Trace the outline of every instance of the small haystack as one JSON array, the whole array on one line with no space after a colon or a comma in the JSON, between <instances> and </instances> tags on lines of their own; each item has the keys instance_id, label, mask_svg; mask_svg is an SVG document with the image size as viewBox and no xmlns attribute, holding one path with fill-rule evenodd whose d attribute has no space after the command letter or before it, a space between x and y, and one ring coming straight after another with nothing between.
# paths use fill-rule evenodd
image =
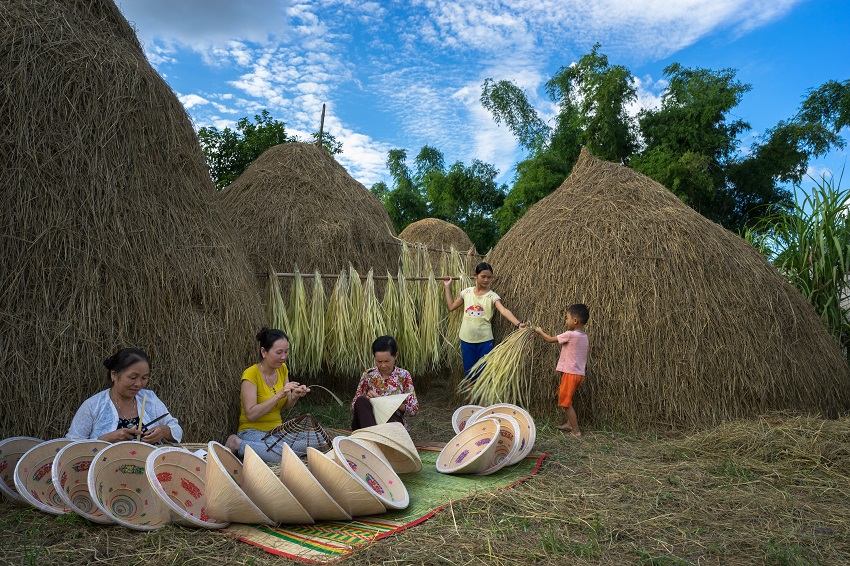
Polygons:
<instances>
[{"instance_id":1,"label":"small haystack","mask_svg":"<svg viewBox=\"0 0 850 566\"><path fill-rule=\"evenodd\" d=\"M0 298L0 437L27 435L51 438L63 435L82 400L109 385L102 360L120 347L132 345L145 349L152 356L153 372L149 385L180 420L188 440L222 438L236 425L240 373L253 358L253 335L264 320L252 270L212 201L213 187L192 124L173 92L147 61L133 30L111 0L32 0L3 3L0 33Z\"/></svg>"},{"instance_id":2,"label":"small haystack","mask_svg":"<svg viewBox=\"0 0 850 566\"><path fill-rule=\"evenodd\" d=\"M371 267L378 276L397 272L400 249L388 213L382 204L367 188L357 181L324 149L314 144L300 143L286 143L268 149L233 183L218 193L216 200L239 234L257 272L266 272L269 262L279 271L290 272L297 267L304 275L318 271L328 274L337 274L351 263L358 272L365 275Z\"/></svg>"},{"instance_id":3,"label":"small haystack","mask_svg":"<svg viewBox=\"0 0 850 566\"><path fill-rule=\"evenodd\" d=\"M495 290L505 297L505 304L523 320L529 319L551 333L564 331L564 312L569 303L586 303L591 311L589 373L575 400L580 421L632 428L663 425L686 427L757 415L776 408L813 411L832 416L850 407L850 373L845 359L809 303L757 251L739 237L696 213L660 184L628 168L599 160L583 150L574 170L559 189L535 205L507 232L488 257L496 272ZM537 339L528 374L538 381L531 407L537 415L560 416L555 397L558 380L555 370L557 348ZM499 336L509 330L500 319Z\"/></svg>"},{"instance_id":4,"label":"small haystack","mask_svg":"<svg viewBox=\"0 0 850 566\"><path fill-rule=\"evenodd\" d=\"M450 251L452 247L462 254L470 253L475 259L479 257L473 243L463 230L454 224L435 218L426 218L410 224L399 235L400 239L413 244L423 244L429 249L431 263L435 268L440 265L440 261L444 255Z\"/></svg>"}]
</instances>

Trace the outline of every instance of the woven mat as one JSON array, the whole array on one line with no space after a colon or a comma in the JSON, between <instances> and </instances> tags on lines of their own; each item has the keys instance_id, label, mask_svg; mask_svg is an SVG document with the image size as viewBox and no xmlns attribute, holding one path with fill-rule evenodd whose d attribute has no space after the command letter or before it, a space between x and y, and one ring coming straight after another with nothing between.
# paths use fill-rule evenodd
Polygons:
<instances>
[{"instance_id":1,"label":"woven mat","mask_svg":"<svg viewBox=\"0 0 850 566\"><path fill-rule=\"evenodd\" d=\"M534 453L515 465L503 469L489 476L458 476L441 474L436 471L436 460L442 445L434 444L418 448L424 470L415 474L401 475L410 496L410 504L407 509L343 522L323 522L312 525L283 525L277 528L250 525L232 524L223 531L245 542L263 549L270 553L305 562L325 564L344 558L360 546L371 543L401 530L420 524L448 505L478 492L509 488L529 478L537 472L547 454Z\"/></svg>"}]
</instances>

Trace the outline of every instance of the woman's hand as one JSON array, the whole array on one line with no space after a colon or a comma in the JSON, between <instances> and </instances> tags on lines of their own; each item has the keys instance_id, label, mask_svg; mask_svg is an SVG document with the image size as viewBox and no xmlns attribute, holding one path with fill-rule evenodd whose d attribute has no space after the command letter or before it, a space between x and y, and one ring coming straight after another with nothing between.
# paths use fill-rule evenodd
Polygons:
<instances>
[{"instance_id":1,"label":"woman's hand","mask_svg":"<svg viewBox=\"0 0 850 566\"><path fill-rule=\"evenodd\" d=\"M166 425L160 425L149 428L141 437L141 441L152 444L154 444L164 439L168 439L171 435L171 429Z\"/></svg>"},{"instance_id":2,"label":"woman's hand","mask_svg":"<svg viewBox=\"0 0 850 566\"><path fill-rule=\"evenodd\" d=\"M364 395L368 398L376 398L381 396L374 390L370 390Z\"/></svg>"},{"instance_id":3,"label":"woman's hand","mask_svg":"<svg viewBox=\"0 0 850 566\"><path fill-rule=\"evenodd\" d=\"M297 382L288 382L287 385L290 386L287 392L287 396L294 402L303 397L311 391L308 387ZM287 390L286 385L283 390Z\"/></svg>"},{"instance_id":4,"label":"woman's hand","mask_svg":"<svg viewBox=\"0 0 850 566\"><path fill-rule=\"evenodd\" d=\"M452 277L448 276L443 280L444 287L447 289L449 289L451 285L452 281Z\"/></svg>"},{"instance_id":5,"label":"woman's hand","mask_svg":"<svg viewBox=\"0 0 850 566\"><path fill-rule=\"evenodd\" d=\"M135 428L123 428L115 430L98 437L98 440L102 440L111 443L134 440L138 440L138 429L134 427Z\"/></svg>"}]
</instances>

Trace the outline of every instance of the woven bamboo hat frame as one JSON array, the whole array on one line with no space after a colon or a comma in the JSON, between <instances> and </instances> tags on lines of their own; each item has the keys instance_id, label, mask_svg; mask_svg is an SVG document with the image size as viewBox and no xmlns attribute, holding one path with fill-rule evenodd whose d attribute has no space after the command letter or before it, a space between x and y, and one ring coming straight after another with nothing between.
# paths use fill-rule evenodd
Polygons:
<instances>
[{"instance_id":1,"label":"woven bamboo hat frame","mask_svg":"<svg viewBox=\"0 0 850 566\"><path fill-rule=\"evenodd\" d=\"M155 493L145 473L146 458L156 449L152 445L137 441L125 441L112 444L99 451L89 470L88 483L90 494L95 504L104 515L123 526L134 530L147 531L157 530L172 522L171 510Z\"/></svg>"},{"instance_id":2,"label":"woven bamboo hat frame","mask_svg":"<svg viewBox=\"0 0 850 566\"><path fill-rule=\"evenodd\" d=\"M375 493L387 509L405 509L409 504L409 494L404 484L395 471L380 457L361 444L356 439L337 436L334 440L334 448L338 458L346 463L350 474L361 484Z\"/></svg>"},{"instance_id":3,"label":"woven bamboo hat frame","mask_svg":"<svg viewBox=\"0 0 850 566\"><path fill-rule=\"evenodd\" d=\"M93 461L101 450L109 446L108 442L97 440L84 440L73 442L65 446L56 454L51 472L53 485L60 497L68 508L77 514L90 521L101 524L115 524L113 520L102 513L100 509L93 502L88 486L88 473Z\"/></svg>"},{"instance_id":4,"label":"woven bamboo hat frame","mask_svg":"<svg viewBox=\"0 0 850 566\"><path fill-rule=\"evenodd\" d=\"M45 441L32 437L11 437L0 441L0 493L12 502L21 505L29 505L29 502L17 493L17 489L14 482L15 470L18 461L28 450Z\"/></svg>"},{"instance_id":5,"label":"woven bamboo hat frame","mask_svg":"<svg viewBox=\"0 0 850 566\"><path fill-rule=\"evenodd\" d=\"M67 513L71 511L54 487L51 472L56 454L63 448L74 441L64 438L43 442L34 446L21 456L16 465L14 479L17 492L28 503L45 512L57 515Z\"/></svg>"},{"instance_id":6,"label":"woven bamboo hat frame","mask_svg":"<svg viewBox=\"0 0 850 566\"><path fill-rule=\"evenodd\" d=\"M520 426L521 431L520 445L517 451L511 460L507 465L516 464L530 453L536 440L536 427L533 419L529 413L524 409L516 405L504 403L489 406L478 411L470 417L469 422L473 422L481 418L497 413L503 414L514 418Z\"/></svg>"},{"instance_id":7,"label":"woven bamboo hat frame","mask_svg":"<svg viewBox=\"0 0 850 566\"><path fill-rule=\"evenodd\" d=\"M244 475L243 463L229 450L218 442L212 441L208 442L206 477L207 499L207 507L209 514L219 520L240 523L274 525L274 521L262 512L260 508L251 500L241 487L244 480Z\"/></svg>"},{"instance_id":8,"label":"woven bamboo hat frame","mask_svg":"<svg viewBox=\"0 0 850 566\"><path fill-rule=\"evenodd\" d=\"M437 458L436 467L438 472L449 474L478 474L486 469L492 463L492 457L497 445L496 441L500 430L500 423L494 419L484 418L474 423L468 422L462 431L447 443Z\"/></svg>"},{"instance_id":9,"label":"woven bamboo hat frame","mask_svg":"<svg viewBox=\"0 0 850 566\"><path fill-rule=\"evenodd\" d=\"M483 408L482 406L476 405L464 405L457 408L454 412L451 419L453 428L456 435L462 431L468 420L475 412Z\"/></svg>"},{"instance_id":10,"label":"woven bamboo hat frame","mask_svg":"<svg viewBox=\"0 0 850 566\"><path fill-rule=\"evenodd\" d=\"M286 443L300 455L306 455L306 447L313 447L324 452L332 449L332 441L330 436L311 413L306 413L292 419L270 431L262 438L269 451L282 456L281 443Z\"/></svg>"},{"instance_id":11,"label":"woven bamboo hat frame","mask_svg":"<svg viewBox=\"0 0 850 566\"><path fill-rule=\"evenodd\" d=\"M184 448L172 447L159 447L146 457L145 474L155 493L166 506L186 524L197 527L212 529L225 528L229 523L209 517L207 508L206 461L202 458Z\"/></svg>"},{"instance_id":12,"label":"woven bamboo hat frame","mask_svg":"<svg viewBox=\"0 0 850 566\"><path fill-rule=\"evenodd\" d=\"M307 449L308 468L313 475L351 517L380 514L386 512L386 507L372 490L366 488L359 482L343 467L334 459L312 448Z\"/></svg>"},{"instance_id":13,"label":"woven bamboo hat frame","mask_svg":"<svg viewBox=\"0 0 850 566\"><path fill-rule=\"evenodd\" d=\"M313 518L283 483L275 473L250 446L246 446L245 455L243 459L244 473L242 487L251 500L270 518L278 524L314 524Z\"/></svg>"},{"instance_id":14,"label":"woven bamboo hat frame","mask_svg":"<svg viewBox=\"0 0 850 566\"><path fill-rule=\"evenodd\" d=\"M515 418L498 413L493 413L486 418L498 421L500 426L499 433L494 441L496 446L491 458L491 464L478 474L480 475L489 475L499 470L508 465L519 449L521 437L520 436L520 426Z\"/></svg>"},{"instance_id":15,"label":"woven bamboo hat frame","mask_svg":"<svg viewBox=\"0 0 850 566\"><path fill-rule=\"evenodd\" d=\"M308 512L315 521L350 520L351 516L328 492L317 479L310 472L303 462L287 444L282 444L283 451L280 474L281 481L290 491Z\"/></svg>"},{"instance_id":16,"label":"woven bamboo hat frame","mask_svg":"<svg viewBox=\"0 0 850 566\"><path fill-rule=\"evenodd\" d=\"M399 394L370 398L369 400L372 407L375 420L378 425L387 423L389 419L399 408L402 403L409 397L410 393Z\"/></svg>"}]
</instances>

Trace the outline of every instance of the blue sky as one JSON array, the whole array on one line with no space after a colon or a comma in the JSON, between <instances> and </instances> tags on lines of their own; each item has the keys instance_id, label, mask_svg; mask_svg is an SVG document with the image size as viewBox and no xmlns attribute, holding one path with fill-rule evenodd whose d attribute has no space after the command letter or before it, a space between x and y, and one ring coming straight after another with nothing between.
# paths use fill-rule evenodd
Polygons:
<instances>
[{"instance_id":1,"label":"blue sky","mask_svg":"<svg viewBox=\"0 0 850 566\"><path fill-rule=\"evenodd\" d=\"M390 181L385 164L388 149L406 148L410 161L425 143L443 151L447 163L477 159L496 165L502 182L510 184L516 162L525 157L509 130L495 124L479 102L481 85L486 77L512 80L524 88L542 117L553 118L555 111L542 86L560 66L572 64L598 42L611 63L627 66L634 75L640 99L631 111L658 104L663 87L663 68L676 61L687 67L738 69L738 79L753 86L734 114L753 126L742 142L743 151L768 128L793 115L808 90L828 81L850 79L847 42L850 37L850 7L846 0L388 0L382 2L350 0L116 0L119 7L135 27L149 59L182 101L197 126L232 127L239 118L267 109L291 131L304 137L318 129L322 103L327 103L326 127L344 146L338 161L366 187L380 180ZM810 163L812 174L840 170L849 161L847 148Z\"/></svg>"}]
</instances>

